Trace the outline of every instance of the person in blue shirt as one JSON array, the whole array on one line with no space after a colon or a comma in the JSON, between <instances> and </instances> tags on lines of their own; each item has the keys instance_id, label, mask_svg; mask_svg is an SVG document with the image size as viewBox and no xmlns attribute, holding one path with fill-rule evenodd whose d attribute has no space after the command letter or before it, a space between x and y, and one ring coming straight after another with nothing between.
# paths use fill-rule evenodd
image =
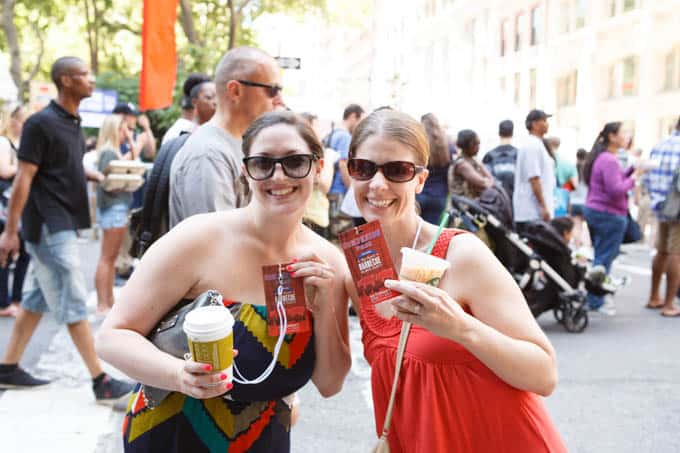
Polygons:
<instances>
[{"instance_id":1,"label":"person in blue shirt","mask_svg":"<svg viewBox=\"0 0 680 453\"><path fill-rule=\"evenodd\" d=\"M422 192L416 195L421 211L421 217L428 222L434 224L438 224L441 216L446 207L446 200L448 192L448 185L447 181L448 169L451 162L446 135L442 129L438 120L432 113L428 113L422 116L421 121L427 134L430 148L430 153L427 167L429 172L429 176L425 182Z\"/></svg>"}]
</instances>

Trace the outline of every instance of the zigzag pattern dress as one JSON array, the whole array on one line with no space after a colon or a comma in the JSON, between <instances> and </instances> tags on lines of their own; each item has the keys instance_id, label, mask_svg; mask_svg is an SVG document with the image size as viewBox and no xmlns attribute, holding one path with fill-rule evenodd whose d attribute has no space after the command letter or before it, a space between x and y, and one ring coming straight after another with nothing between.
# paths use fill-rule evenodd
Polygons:
<instances>
[{"instance_id":1,"label":"zigzag pattern dress","mask_svg":"<svg viewBox=\"0 0 680 453\"><path fill-rule=\"evenodd\" d=\"M195 399L179 393L172 393L155 408L146 406L143 390L138 385L131 398L123 424L124 450L130 453L204 453L238 453L242 452L259 453L288 453L290 449L290 407L282 399L301 388L310 380L315 364L313 329L309 332L287 335L283 344L274 371L263 383L254 385L242 385L234 382L234 387L230 393L231 400L220 397L204 400ZM267 335L267 315L265 307L224 301L235 318L234 333L234 343L240 354L235 359L241 374L250 379L259 376L271 360L277 338Z\"/></svg>"}]
</instances>

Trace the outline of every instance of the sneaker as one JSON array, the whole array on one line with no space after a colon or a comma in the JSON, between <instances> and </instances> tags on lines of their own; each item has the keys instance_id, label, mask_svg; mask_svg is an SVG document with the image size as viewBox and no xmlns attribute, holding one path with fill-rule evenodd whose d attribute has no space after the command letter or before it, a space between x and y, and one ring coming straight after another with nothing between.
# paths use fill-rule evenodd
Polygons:
<instances>
[{"instance_id":1,"label":"sneaker","mask_svg":"<svg viewBox=\"0 0 680 453\"><path fill-rule=\"evenodd\" d=\"M587 273L585 278L589 281L594 285L598 286L602 284L607 276L606 270L603 265L596 265L591 268Z\"/></svg>"},{"instance_id":2,"label":"sneaker","mask_svg":"<svg viewBox=\"0 0 680 453\"><path fill-rule=\"evenodd\" d=\"M18 366L14 369L7 372L0 372L0 389L32 389L44 386L51 383L50 381L33 377L27 372Z\"/></svg>"},{"instance_id":3,"label":"sneaker","mask_svg":"<svg viewBox=\"0 0 680 453\"><path fill-rule=\"evenodd\" d=\"M594 309L589 307L589 311L607 316L616 316L616 307L613 301L607 298L601 307Z\"/></svg>"},{"instance_id":4,"label":"sneaker","mask_svg":"<svg viewBox=\"0 0 680 453\"><path fill-rule=\"evenodd\" d=\"M121 400L124 400L134 390L134 384L127 382L115 379L106 374L98 385L92 387L95 395L96 402L99 404L118 407L117 403Z\"/></svg>"}]
</instances>

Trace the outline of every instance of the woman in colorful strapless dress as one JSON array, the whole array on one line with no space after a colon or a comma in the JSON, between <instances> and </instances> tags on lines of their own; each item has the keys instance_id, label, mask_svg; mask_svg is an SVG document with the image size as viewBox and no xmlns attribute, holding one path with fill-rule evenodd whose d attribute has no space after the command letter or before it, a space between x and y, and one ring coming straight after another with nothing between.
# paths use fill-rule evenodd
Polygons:
<instances>
[{"instance_id":1,"label":"woman in colorful strapless dress","mask_svg":"<svg viewBox=\"0 0 680 453\"><path fill-rule=\"evenodd\" d=\"M147 403L142 385L132 395L123 426L125 452L231 452L288 452L290 448L290 396L311 379L322 396L328 397L339 391L350 366L347 313L347 295L343 280L347 270L343 256L336 248L301 223L307 202L323 164L323 148L304 120L289 112L274 112L258 118L243 136L244 168L254 197L248 207L231 211L196 215L178 225L148 250L99 331L96 347L101 357L141 383L173 391L159 405L152 407ZM183 299L193 299L209 289L219 290L235 318L234 333L235 362L243 376L253 380L272 362L277 337L268 336L262 266L289 262L292 276L303 278L307 308L313 318L310 332L286 334L270 376L259 384L226 384L220 370L206 371L203 364L177 358L160 351L146 337L153 327Z\"/></svg>"},{"instance_id":2,"label":"woman in colorful strapless dress","mask_svg":"<svg viewBox=\"0 0 680 453\"><path fill-rule=\"evenodd\" d=\"M402 321L413 322L403 361L388 440L391 453L508 452L514 453L565 452L565 447L540 398L552 394L557 382L557 370L554 350L532 316L520 290L510 275L475 235L446 229L435 244L433 254L449 261L450 266L437 288L411 282L388 281L388 286L402 294L391 302L397 316L387 320L380 317L372 306L358 305L363 333L364 354L372 369L372 386L377 435L381 436L396 365L396 352ZM412 247L424 251L436 235L437 227L427 223L416 214L415 197L422 189L427 176L428 142L421 124L404 114L387 109L372 113L357 126L350 146L348 168L358 207L366 221L379 220L397 271L401 264L401 247ZM348 278L347 285L356 307L359 302L353 283Z\"/></svg>"}]
</instances>

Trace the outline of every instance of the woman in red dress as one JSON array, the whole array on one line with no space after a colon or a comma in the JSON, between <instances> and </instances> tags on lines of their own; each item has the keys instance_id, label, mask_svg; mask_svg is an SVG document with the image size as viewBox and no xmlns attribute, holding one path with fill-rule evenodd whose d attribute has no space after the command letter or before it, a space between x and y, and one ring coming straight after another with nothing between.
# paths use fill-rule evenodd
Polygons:
<instances>
[{"instance_id":1,"label":"woman in red dress","mask_svg":"<svg viewBox=\"0 0 680 453\"><path fill-rule=\"evenodd\" d=\"M388 320L381 318L372 306L360 306L354 284L348 278L347 285L361 319L365 356L372 368L372 385L377 434L381 433L394 375L396 351L402 320L413 323L403 362L388 441L392 453L416 452L565 452L566 448L545 409L540 396L550 396L558 382L555 353L549 341L533 318L520 290L511 276L483 243L473 235L445 229L433 249L434 254L449 261L451 266L437 288L412 282L387 281L390 287L402 294L392 302L398 316ZM415 197L422 189L427 176L428 142L421 125L407 115L395 111L383 110L374 113L360 123L352 138L348 166L358 207L367 221L380 220L396 270L401 266L400 248L413 246L423 252L436 234L437 227L425 222L416 214Z\"/></svg>"}]
</instances>

